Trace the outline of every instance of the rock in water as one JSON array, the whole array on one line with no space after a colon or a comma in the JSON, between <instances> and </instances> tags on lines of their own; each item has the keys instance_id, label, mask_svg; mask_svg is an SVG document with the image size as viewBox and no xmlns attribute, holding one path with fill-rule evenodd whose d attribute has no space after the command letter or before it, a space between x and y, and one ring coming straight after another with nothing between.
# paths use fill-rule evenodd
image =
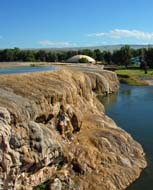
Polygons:
<instances>
[{"instance_id":1,"label":"rock in water","mask_svg":"<svg viewBox=\"0 0 153 190\"><path fill-rule=\"evenodd\" d=\"M115 73L98 69L94 69L86 68L73 69L63 69L53 72L35 73L15 75L0 75L0 165L1 185L6 189L13 188L18 190L23 189L31 189L40 185L50 183L51 189L61 190L79 190L83 189L87 190L123 190L139 176L142 169L146 167L146 163L144 153L142 148L130 135L120 128L108 117L105 114L103 105L99 102L96 96L109 94L117 91L119 86L117 77ZM63 119L64 125L64 135L60 132L61 115L66 115L67 120Z\"/></svg>"}]
</instances>

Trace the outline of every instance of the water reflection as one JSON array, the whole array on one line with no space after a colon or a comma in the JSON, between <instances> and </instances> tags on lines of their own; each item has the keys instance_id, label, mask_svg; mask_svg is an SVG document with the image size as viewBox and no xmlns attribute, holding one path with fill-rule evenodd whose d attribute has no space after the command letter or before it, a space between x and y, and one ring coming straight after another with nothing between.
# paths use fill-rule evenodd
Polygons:
<instances>
[{"instance_id":1,"label":"water reflection","mask_svg":"<svg viewBox=\"0 0 153 190\"><path fill-rule=\"evenodd\" d=\"M122 89L121 87L120 93L122 93L122 95L126 97L126 96L130 96L132 92L132 90L130 89Z\"/></svg>"},{"instance_id":2,"label":"water reflection","mask_svg":"<svg viewBox=\"0 0 153 190\"><path fill-rule=\"evenodd\" d=\"M135 86L121 85L120 89L118 94L112 95L108 97L105 97L100 99L103 103L105 107L106 111L107 114L116 121L117 124L131 134L137 141L141 143L146 153L146 155L148 162L148 167L142 172L141 177L128 188L128 190L152 190L153 188L153 118L152 120L153 114L153 87L149 86Z\"/></svg>"},{"instance_id":3,"label":"water reflection","mask_svg":"<svg viewBox=\"0 0 153 190\"><path fill-rule=\"evenodd\" d=\"M113 93L115 94L112 94L108 96L98 96L98 99L102 102L105 107L109 107L110 105L110 107L114 105L117 101L118 95L118 93Z\"/></svg>"}]
</instances>

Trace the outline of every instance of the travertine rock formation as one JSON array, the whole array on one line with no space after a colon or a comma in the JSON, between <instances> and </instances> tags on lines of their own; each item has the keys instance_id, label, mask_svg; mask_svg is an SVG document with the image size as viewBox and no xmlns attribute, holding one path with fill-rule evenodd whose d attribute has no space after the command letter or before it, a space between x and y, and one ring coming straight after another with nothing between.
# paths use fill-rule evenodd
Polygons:
<instances>
[{"instance_id":1,"label":"travertine rock formation","mask_svg":"<svg viewBox=\"0 0 153 190\"><path fill-rule=\"evenodd\" d=\"M46 188L52 190L123 190L140 175L141 170L146 166L146 163L141 145L134 141L131 136L117 126L110 118L105 115L103 106L96 98L96 94L109 94L118 90L118 80L114 73L107 71L97 71L89 69L85 69L81 72L72 69L68 70L63 70L52 72L12 75L1 75L0 78L0 187L5 189L29 190L34 188L43 183ZM60 131L64 126L64 132ZM73 129L73 133L68 129Z\"/></svg>"}]
</instances>

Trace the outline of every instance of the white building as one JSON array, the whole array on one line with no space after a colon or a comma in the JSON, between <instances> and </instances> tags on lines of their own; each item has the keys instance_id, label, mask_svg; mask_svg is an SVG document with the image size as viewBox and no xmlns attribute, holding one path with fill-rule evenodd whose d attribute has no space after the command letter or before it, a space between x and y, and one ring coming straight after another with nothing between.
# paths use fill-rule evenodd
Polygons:
<instances>
[{"instance_id":1,"label":"white building","mask_svg":"<svg viewBox=\"0 0 153 190\"><path fill-rule=\"evenodd\" d=\"M76 55L72 57L67 60L68 63L80 63L80 59L84 58L88 60L89 63L95 64L96 63L95 59L92 58L92 57L85 55Z\"/></svg>"}]
</instances>

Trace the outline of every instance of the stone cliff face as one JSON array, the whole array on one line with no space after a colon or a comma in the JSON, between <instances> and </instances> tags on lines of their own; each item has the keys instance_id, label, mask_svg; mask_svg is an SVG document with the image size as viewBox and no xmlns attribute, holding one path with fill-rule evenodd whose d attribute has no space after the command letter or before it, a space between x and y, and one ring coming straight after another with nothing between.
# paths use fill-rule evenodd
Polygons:
<instances>
[{"instance_id":1,"label":"stone cliff face","mask_svg":"<svg viewBox=\"0 0 153 190\"><path fill-rule=\"evenodd\" d=\"M146 163L141 145L134 141L131 136L117 126L110 118L105 115L103 106L96 98L96 94L109 94L118 90L118 80L114 73L107 71L97 71L85 69L82 72L69 69L52 72L14 75L1 75L0 78L0 187L8 189L15 188L18 190L26 190L35 189L42 184L48 189L55 190L94 190L123 190L140 175L141 170L146 166Z\"/></svg>"}]
</instances>

